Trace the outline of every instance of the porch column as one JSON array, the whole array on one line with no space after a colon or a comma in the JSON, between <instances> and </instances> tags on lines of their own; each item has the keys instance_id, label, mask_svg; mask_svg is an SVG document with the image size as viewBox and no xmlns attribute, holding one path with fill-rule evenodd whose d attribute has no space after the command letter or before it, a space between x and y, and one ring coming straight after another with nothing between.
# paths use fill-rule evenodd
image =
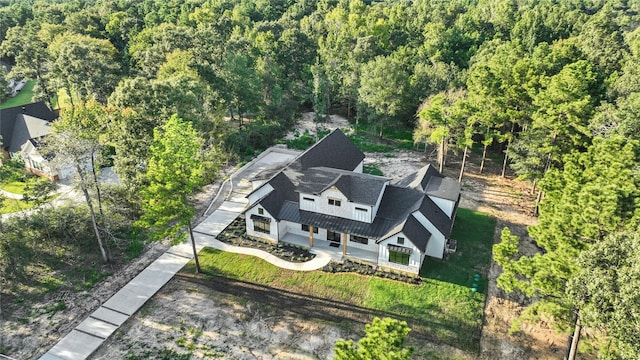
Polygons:
<instances>
[{"instance_id":1,"label":"porch column","mask_svg":"<svg viewBox=\"0 0 640 360\"><path fill-rule=\"evenodd\" d=\"M309 227L309 245L311 249L313 246L313 236L314 228L311 224Z\"/></svg>"},{"instance_id":2,"label":"porch column","mask_svg":"<svg viewBox=\"0 0 640 360\"><path fill-rule=\"evenodd\" d=\"M343 256L346 256L347 252L347 233L343 233Z\"/></svg>"}]
</instances>

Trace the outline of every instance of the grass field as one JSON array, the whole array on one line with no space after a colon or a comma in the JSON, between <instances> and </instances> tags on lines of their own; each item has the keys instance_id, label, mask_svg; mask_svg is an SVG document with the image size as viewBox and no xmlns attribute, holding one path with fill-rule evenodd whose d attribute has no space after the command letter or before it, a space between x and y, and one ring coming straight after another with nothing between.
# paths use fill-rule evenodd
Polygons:
<instances>
[{"instance_id":1,"label":"grass field","mask_svg":"<svg viewBox=\"0 0 640 360\"><path fill-rule=\"evenodd\" d=\"M24 194L24 189L26 185L26 183L21 181L15 181L4 184L0 184L0 188L8 192L16 194Z\"/></svg>"},{"instance_id":2,"label":"grass field","mask_svg":"<svg viewBox=\"0 0 640 360\"><path fill-rule=\"evenodd\" d=\"M425 259L421 272L421 277L444 281L471 288L476 273L487 274L490 265L495 224L495 218L489 215L472 211L467 209L459 208L451 238L459 241L456 253L450 255L448 259L443 261L431 258ZM486 291L487 281L486 276L482 276L481 280L478 284L480 293Z\"/></svg>"},{"instance_id":3,"label":"grass field","mask_svg":"<svg viewBox=\"0 0 640 360\"><path fill-rule=\"evenodd\" d=\"M459 240L458 252L448 260L427 262L423 271L424 283L418 286L408 285L400 282L348 273L332 274L319 271L307 272L297 272L278 268L258 258L206 248L200 252L200 263L204 274L208 276L221 276L305 295L318 297L383 312L408 322L413 331L433 340L445 343L469 352L478 353L486 284L484 279L478 292L473 292L470 288L474 273L488 267L495 223L493 217L460 208L453 235ZM192 261L187 267L194 266Z\"/></svg>"},{"instance_id":4,"label":"grass field","mask_svg":"<svg viewBox=\"0 0 640 360\"><path fill-rule=\"evenodd\" d=\"M33 208L34 204L32 203L27 203L23 201L9 198L2 198L3 201L0 205L0 214L5 214L12 213Z\"/></svg>"},{"instance_id":5,"label":"grass field","mask_svg":"<svg viewBox=\"0 0 640 360\"><path fill-rule=\"evenodd\" d=\"M9 99L1 104L0 105L0 109L3 109L23 105L28 104L32 102L33 93L33 89L36 83L36 80L29 80L18 94L14 97Z\"/></svg>"}]
</instances>

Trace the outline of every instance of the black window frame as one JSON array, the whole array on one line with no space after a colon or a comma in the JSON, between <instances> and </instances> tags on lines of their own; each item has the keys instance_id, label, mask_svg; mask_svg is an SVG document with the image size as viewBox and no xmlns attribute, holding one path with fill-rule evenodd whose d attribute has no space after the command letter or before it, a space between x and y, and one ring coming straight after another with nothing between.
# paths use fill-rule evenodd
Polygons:
<instances>
[{"instance_id":1,"label":"black window frame","mask_svg":"<svg viewBox=\"0 0 640 360\"><path fill-rule=\"evenodd\" d=\"M393 263L408 266L409 264L411 254L400 252L389 249L389 262Z\"/></svg>"},{"instance_id":2,"label":"black window frame","mask_svg":"<svg viewBox=\"0 0 640 360\"><path fill-rule=\"evenodd\" d=\"M253 230L256 232L270 234L270 222L254 221L253 224Z\"/></svg>"},{"instance_id":3,"label":"black window frame","mask_svg":"<svg viewBox=\"0 0 640 360\"><path fill-rule=\"evenodd\" d=\"M331 230L327 230L327 239L328 241L339 242L341 241L341 235L343 235L339 232ZM337 235L337 240L336 238Z\"/></svg>"},{"instance_id":4,"label":"black window frame","mask_svg":"<svg viewBox=\"0 0 640 360\"><path fill-rule=\"evenodd\" d=\"M265 209L261 208L256 209L258 210L258 214L260 215L264 215L264 210Z\"/></svg>"},{"instance_id":5,"label":"black window frame","mask_svg":"<svg viewBox=\"0 0 640 360\"><path fill-rule=\"evenodd\" d=\"M301 230L304 231L309 232L310 228L310 225L306 224L301 224ZM313 226L313 232L314 234L318 234L318 227Z\"/></svg>"},{"instance_id":6,"label":"black window frame","mask_svg":"<svg viewBox=\"0 0 640 360\"><path fill-rule=\"evenodd\" d=\"M368 238L355 235L351 235L350 237L350 241L366 245L368 245Z\"/></svg>"},{"instance_id":7,"label":"black window frame","mask_svg":"<svg viewBox=\"0 0 640 360\"><path fill-rule=\"evenodd\" d=\"M340 207L341 205L341 200L337 199L333 199L329 198L328 200L328 204L332 206Z\"/></svg>"},{"instance_id":8,"label":"black window frame","mask_svg":"<svg viewBox=\"0 0 640 360\"><path fill-rule=\"evenodd\" d=\"M404 245L405 243L405 238L403 237L397 237L397 241L396 241L398 245Z\"/></svg>"}]
</instances>

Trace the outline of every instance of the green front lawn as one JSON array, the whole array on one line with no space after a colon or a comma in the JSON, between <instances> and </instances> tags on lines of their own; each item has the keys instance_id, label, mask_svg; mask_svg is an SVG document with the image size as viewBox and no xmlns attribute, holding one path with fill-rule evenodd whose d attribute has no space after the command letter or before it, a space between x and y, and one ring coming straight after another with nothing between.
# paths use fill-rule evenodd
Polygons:
<instances>
[{"instance_id":1,"label":"green front lawn","mask_svg":"<svg viewBox=\"0 0 640 360\"><path fill-rule=\"evenodd\" d=\"M396 281L347 273L332 274L320 271L300 272L281 269L255 257L224 252L206 247L200 253L199 259L204 276L222 276L308 296L317 297L368 309L407 321L415 334L423 338L439 341L470 352L478 353L485 297L486 279L478 292L472 292L467 279L477 271L483 271L489 262L495 220L487 215L460 209L453 236L459 240L458 251L447 261L429 261L423 270L424 282L420 286L409 285ZM191 261L187 267L193 270L194 265Z\"/></svg>"},{"instance_id":2,"label":"green front lawn","mask_svg":"<svg viewBox=\"0 0 640 360\"><path fill-rule=\"evenodd\" d=\"M28 104L32 102L33 93L33 89L36 83L36 80L29 80L21 90L14 98L10 98L0 105L0 109L3 109Z\"/></svg>"},{"instance_id":3,"label":"green front lawn","mask_svg":"<svg viewBox=\"0 0 640 360\"><path fill-rule=\"evenodd\" d=\"M9 198L4 198L0 205L0 214L7 214L29 209L35 206L33 203L27 203L23 201Z\"/></svg>"},{"instance_id":4,"label":"green front lawn","mask_svg":"<svg viewBox=\"0 0 640 360\"><path fill-rule=\"evenodd\" d=\"M0 185L0 188L8 192L15 194L24 194L24 189L27 183L19 181L14 181L4 184Z\"/></svg>"}]
</instances>

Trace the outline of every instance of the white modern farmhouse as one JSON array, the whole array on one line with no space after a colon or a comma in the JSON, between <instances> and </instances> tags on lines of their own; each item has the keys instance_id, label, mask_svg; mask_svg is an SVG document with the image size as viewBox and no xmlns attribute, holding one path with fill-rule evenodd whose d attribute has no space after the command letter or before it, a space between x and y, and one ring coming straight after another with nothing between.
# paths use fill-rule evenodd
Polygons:
<instances>
[{"instance_id":1,"label":"white modern farmhouse","mask_svg":"<svg viewBox=\"0 0 640 360\"><path fill-rule=\"evenodd\" d=\"M443 258L454 221L460 197L460 184L456 181L442 176L431 164L398 181L362 173L364 154L339 130L335 130L296 158L281 171L255 188L248 196L249 206L245 213L247 235L300 245L319 250L331 251L334 256L356 259L374 263L379 266L414 273L419 272L425 256Z\"/></svg>"}]
</instances>

